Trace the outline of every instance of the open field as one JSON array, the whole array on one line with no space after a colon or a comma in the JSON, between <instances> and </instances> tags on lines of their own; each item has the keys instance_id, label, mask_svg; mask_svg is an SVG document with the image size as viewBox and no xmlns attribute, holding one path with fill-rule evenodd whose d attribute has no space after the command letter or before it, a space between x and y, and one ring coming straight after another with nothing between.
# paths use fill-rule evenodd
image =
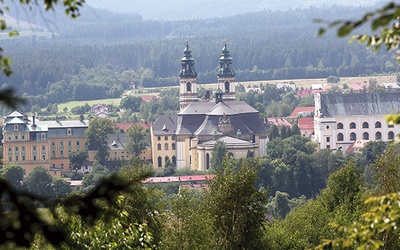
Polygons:
<instances>
[{"instance_id":1,"label":"open field","mask_svg":"<svg viewBox=\"0 0 400 250\"><path fill-rule=\"evenodd\" d=\"M351 85L355 83L364 83L364 82L368 83L370 78L376 79L379 85L390 82L396 82L396 76L392 75L393 76L377 76L355 77L341 77L339 83L335 84L327 83L327 78L307 79L295 79L279 80L253 81L241 82L239 83L247 87L247 86L260 85L260 83L266 84L270 84L285 83L294 82L297 88L311 89L312 84L326 84L340 87L344 84Z\"/></svg>"},{"instance_id":2,"label":"open field","mask_svg":"<svg viewBox=\"0 0 400 250\"><path fill-rule=\"evenodd\" d=\"M66 106L68 109L68 110L72 110L70 109L77 106L84 106L86 102L87 104L91 106L95 104L112 104L118 106L120 102L120 98L115 98L113 99L103 99L97 100L79 101L72 101L65 103L60 103L58 106L58 108L59 112L63 112L63 110Z\"/></svg>"}]
</instances>

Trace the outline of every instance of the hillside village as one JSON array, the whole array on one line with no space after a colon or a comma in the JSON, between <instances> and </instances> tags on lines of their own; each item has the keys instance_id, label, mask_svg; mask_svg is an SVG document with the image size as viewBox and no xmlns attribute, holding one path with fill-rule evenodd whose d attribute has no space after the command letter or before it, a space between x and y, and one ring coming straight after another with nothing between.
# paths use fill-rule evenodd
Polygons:
<instances>
[{"instance_id":1,"label":"hillside village","mask_svg":"<svg viewBox=\"0 0 400 250\"><path fill-rule=\"evenodd\" d=\"M180 110L175 114L159 116L153 123L137 122L147 134L143 139L147 145L138 157L152 164L154 169L162 169L171 163L179 169L186 169L206 171L212 168L211 161L214 148L217 142L222 142L230 156L236 158L265 156L268 143L274 137L270 133L272 127L289 130L298 127L299 133L314 142L317 148L343 152L359 152L368 141L392 142L400 131L399 125L387 125L385 117L400 109L400 86L395 82L374 83L376 89L372 89L367 81L344 84L339 88L331 83L312 83L307 90L302 82L299 87L295 81L276 83L276 88L281 89L288 93L295 93L296 98L313 97L314 106L297 106L287 117L262 117L258 110L243 101L237 101L238 84L235 80L234 61L225 42L220 55L217 78L217 84L203 86L212 88L204 92L205 96L199 96L196 78L195 62L188 43L184 49L179 76L179 102ZM90 125L90 120L81 115L79 120L40 121L40 117L32 116L15 111L4 118L3 129L3 164L17 164L22 166L28 175L38 164L46 166L52 176L69 177L71 172L69 153L88 150L87 158L79 168L82 173L91 172L97 148L87 144L85 132ZM135 157L128 147L131 138L126 133L127 129L136 123L114 123L115 133L109 134L107 140L107 161L127 161ZM115 106L96 104L91 107L92 117L109 118ZM258 86L247 83L244 92L263 94L263 89ZM142 101L147 102L162 98L156 93L148 95L141 95ZM351 93L345 94L339 93L341 89ZM385 77L390 80L396 77Z\"/></svg>"}]
</instances>

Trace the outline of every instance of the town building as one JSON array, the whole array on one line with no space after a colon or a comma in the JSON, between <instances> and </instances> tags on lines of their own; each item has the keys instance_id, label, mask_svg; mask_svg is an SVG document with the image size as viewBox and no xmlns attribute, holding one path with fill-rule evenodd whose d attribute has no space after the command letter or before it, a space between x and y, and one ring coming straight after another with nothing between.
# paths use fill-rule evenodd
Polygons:
<instances>
[{"instance_id":1,"label":"town building","mask_svg":"<svg viewBox=\"0 0 400 250\"><path fill-rule=\"evenodd\" d=\"M181 60L181 69L179 73L180 95L180 111L177 115L161 116L155 121L151 129L152 151L153 164L155 168L163 168L169 160L176 165L178 169L188 168L196 170L208 170L211 166L212 152L217 141L224 142L227 150L232 157L239 158L251 155L258 157L265 156L268 131L267 127L261 119L258 111L243 101L236 101L235 89L236 85L235 78L236 73L233 68L233 60L225 42L219 61L217 80L218 90L212 95L210 91L206 91L205 97L198 98L196 74L194 63L188 44L184 50L184 55Z\"/></svg>"},{"instance_id":2,"label":"town building","mask_svg":"<svg viewBox=\"0 0 400 250\"><path fill-rule=\"evenodd\" d=\"M51 175L56 176L61 176L65 173L70 173L69 159L68 156L69 152L74 151L85 150L85 131L88 126L88 121L83 120L51 121L41 121L34 116L30 117L17 111L15 111L4 118L3 131L3 164L5 165L13 163L17 164L24 168L27 175L32 171L35 166L42 165L48 168Z\"/></svg>"},{"instance_id":3,"label":"town building","mask_svg":"<svg viewBox=\"0 0 400 250\"><path fill-rule=\"evenodd\" d=\"M314 138L314 141L319 144L319 148L324 149L340 150L344 153L356 140L368 140L366 141L376 140L389 141L394 140L395 136L400 133L400 126L387 124L386 119L386 115L400 112L400 92L380 92L378 93L324 94L319 93L315 94Z\"/></svg>"}]
</instances>

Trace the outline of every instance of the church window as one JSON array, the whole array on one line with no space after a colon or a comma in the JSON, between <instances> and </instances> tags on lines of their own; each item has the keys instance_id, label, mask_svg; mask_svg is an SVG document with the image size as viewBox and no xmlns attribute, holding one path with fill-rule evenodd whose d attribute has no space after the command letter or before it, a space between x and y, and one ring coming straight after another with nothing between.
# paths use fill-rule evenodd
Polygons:
<instances>
[{"instance_id":1,"label":"church window","mask_svg":"<svg viewBox=\"0 0 400 250\"><path fill-rule=\"evenodd\" d=\"M191 92L192 90L192 86L191 82L187 82L186 85L186 90L187 92Z\"/></svg>"},{"instance_id":2,"label":"church window","mask_svg":"<svg viewBox=\"0 0 400 250\"><path fill-rule=\"evenodd\" d=\"M159 142L161 140L161 136L158 136L157 139Z\"/></svg>"},{"instance_id":3,"label":"church window","mask_svg":"<svg viewBox=\"0 0 400 250\"><path fill-rule=\"evenodd\" d=\"M227 80L225 83L225 93L229 93L230 91L230 84Z\"/></svg>"},{"instance_id":4,"label":"church window","mask_svg":"<svg viewBox=\"0 0 400 250\"><path fill-rule=\"evenodd\" d=\"M157 161L158 163L157 165L159 169L160 168L162 167L162 158L163 157L159 156Z\"/></svg>"},{"instance_id":5,"label":"church window","mask_svg":"<svg viewBox=\"0 0 400 250\"><path fill-rule=\"evenodd\" d=\"M176 156L172 156L172 163L176 165Z\"/></svg>"},{"instance_id":6,"label":"church window","mask_svg":"<svg viewBox=\"0 0 400 250\"><path fill-rule=\"evenodd\" d=\"M165 162L168 162L169 161L169 157L167 156L165 156Z\"/></svg>"},{"instance_id":7,"label":"church window","mask_svg":"<svg viewBox=\"0 0 400 250\"><path fill-rule=\"evenodd\" d=\"M337 129L343 129L343 123L338 123L337 125Z\"/></svg>"},{"instance_id":8,"label":"church window","mask_svg":"<svg viewBox=\"0 0 400 250\"><path fill-rule=\"evenodd\" d=\"M176 149L175 144L176 143L172 143L171 146L172 150L175 150Z\"/></svg>"},{"instance_id":9,"label":"church window","mask_svg":"<svg viewBox=\"0 0 400 250\"><path fill-rule=\"evenodd\" d=\"M157 150L161 150L161 144L159 142L157 145Z\"/></svg>"},{"instance_id":10,"label":"church window","mask_svg":"<svg viewBox=\"0 0 400 250\"><path fill-rule=\"evenodd\" d=\"M369 128L369 126L368 122L363 122L362 127L363 128Z\"/></svg>"},{"instance_id":11,"label":"church window","mask_svg":"<svg viewBox=\"0 0 400 250\"><path fill-rule=\"evenodd\" d=\"M382 138L382 134L380 132L376 132L375 135L375 140L381 140Z\"/></svg>"},{"instance_id":12,"label":"church window","mask_svg":"<svg viewBox=\"0 0 400 250\"><path fill-rule=\"evenodd\" d=\"M351 128L349 129L355 129L356 128L356 124L353 122L351 122L349 127Z\"/></svg>"},{"instance_id":13,"label":"church window","mask_svg":"<svg viewBox=\"0 0 400 250\"><path fill-rule=\"evenodd\" d=\"M392 131L391 130L388 134L388 140L394 140L394 132Z\"/></svg>"},{"instance_id":14,"label":"church window","mask_svg":"<svg viewBox=\"0 0 400 250\"><path fill-rule=\"evenodd\" d=\"M339 133L337 136L337 140L339 141L343 141L344 137L342 133Z\"/></svg>"},{"instance_id":15,"label":"church window","mask_svg":"<svg viewBox=\"0 0 400 250\"><path fill-rule=\"evenodd\" d=\"M354 132L350 134L350 139L351 141L355 141L356 139L356 134Z\"/></svg>"},{"instance_id":16,"label":"church window","mask_svg":"<svg viewBox=\"0 0 400 250\"><path fill-rule=\"evenodd\" d=\"M166 144L165 142L164 146L164 150L168 150L169 147L167 142Z\"/></svg>"},{"instance_id":17,"label":"church window","mask_svg":"<svg viewBox=\"0 0 400 250\"><path fill-rule=\"evenodd\" d=\"M209 170L210 168L210 157L208 152L206 155L206 170Z\"/></svg>"},{"instance_id":18,"label":"church window","mask_svg":"<svg viewBox=\"0 0 400 250\"><path fill-rule=\"evenodd\" d=\"M369 134L366 132L364 132L362 136L363 138L363 140L369 140Z\"/></svg>"},{"instance_id":19,"label":"church window","mask_svg":"<svg viewBox=\"0 0 400 250\"><path fill-rule=\"evenodd\" d=\"M375 123L375 128L381 128L381 121L380 123L379 121Z\"/></svg>"}]
</instances>

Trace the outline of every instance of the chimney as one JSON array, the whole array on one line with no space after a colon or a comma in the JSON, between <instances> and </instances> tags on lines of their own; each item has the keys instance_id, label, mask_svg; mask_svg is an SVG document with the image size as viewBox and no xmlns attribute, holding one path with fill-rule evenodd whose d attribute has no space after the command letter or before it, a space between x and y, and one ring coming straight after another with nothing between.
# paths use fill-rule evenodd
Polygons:
<instances>
[{"instance_id":1,"label":"chimney","mask_svg":"<svg viewBox=\"0 0 400 250\"><path fill-rule=\"evenodd\" d=\"M33 122L32 127L35 128L36 128L35 117L34 115L33 118Z\"/></svg>"}]
</instances>

